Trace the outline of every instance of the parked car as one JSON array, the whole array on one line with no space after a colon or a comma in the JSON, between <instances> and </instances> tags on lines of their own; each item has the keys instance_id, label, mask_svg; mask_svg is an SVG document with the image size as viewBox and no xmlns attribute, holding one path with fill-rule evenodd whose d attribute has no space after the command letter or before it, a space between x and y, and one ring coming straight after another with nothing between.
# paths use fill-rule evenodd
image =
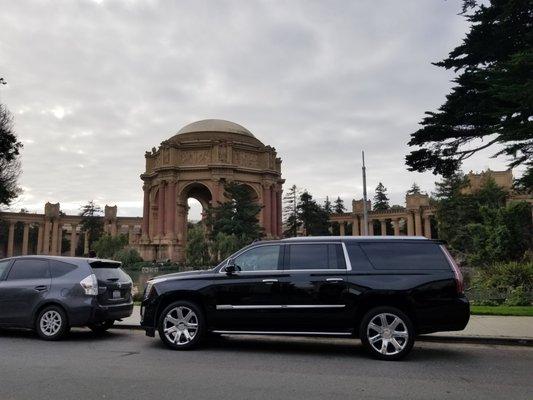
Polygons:
<instances>
[{"instance_id":1,"label":"parked car","mask_svg":"<svg viewBox=\"0 0 533 400\"><path fill-rule=\"evenodd\" d=\"M55 340L64 336L72 326L87 326L99 334L110 328L116 320L130 316L134 308L131 294L132 280L121 268L121 263L110 260L52 256L23 256L0 260L0 327L29 328L35 330L42 339Z\"/></svg>"},{"instance_id":2,"label":"parked car","mask_svg":"<svg viewBox=\"0 0 533 400\"><path fill-rule=\"evenodd\" d=\"M469 321L469 303L464 294L462 273L442 243L424 238L402 237L313 237L257 242L237 252L212 270L179 273L160 276L147 283L141 308L141 325L149 336L154 336L157 330L162 341L171 349L183 350L195 347L209 334L301 335L343 337L359 337L367 350L379 359L396 360L408 354L412 348L417 335L440 331L463 330Z\"/></svg>"}]
</instances>

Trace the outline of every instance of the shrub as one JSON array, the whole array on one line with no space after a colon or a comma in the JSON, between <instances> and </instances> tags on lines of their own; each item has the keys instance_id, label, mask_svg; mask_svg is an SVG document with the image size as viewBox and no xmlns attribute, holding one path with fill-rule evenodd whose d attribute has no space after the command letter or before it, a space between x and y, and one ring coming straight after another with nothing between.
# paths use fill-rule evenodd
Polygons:
<instances>
[{"instance_id":1,"label":"shrub","mask_svg":"<svg viewBox=\"0 0 533 400\"><path fill-rule=\"evenodd\" d=\"M125 248L118 251L113 255L113 259L121 262L125 266L131 266L135 264L143 261L138 251L132 248Z\"/></svg>"},{"instance_id":2,"label":"shrub","mask_svg":"<svg viewBox=\"0 0 533 400\"><path fill-rule=\"evenodd\" d=\"M515 262L510 262L506 263L499 263L483 269L479 269L473 277L472 286L475 290L494 294L498 297L505 299L505 304L510 305L529 305L531 301L531 293L533 290L533 262L525 262L521 263Z\"/></svg>"},{"instance_id":3,"label":"shrub","mask_svg":"<svg viewBox=\"0 0 533 400\"><path fill-rule=\"evenodd\" d=\"M94 244L93 247L96 252L98 257L105 258L112 258L118 251L123 249L127 244L128 240L126 235L119 235L115 236L105 235L99 238Z\"/></svg>"}]
</instances>

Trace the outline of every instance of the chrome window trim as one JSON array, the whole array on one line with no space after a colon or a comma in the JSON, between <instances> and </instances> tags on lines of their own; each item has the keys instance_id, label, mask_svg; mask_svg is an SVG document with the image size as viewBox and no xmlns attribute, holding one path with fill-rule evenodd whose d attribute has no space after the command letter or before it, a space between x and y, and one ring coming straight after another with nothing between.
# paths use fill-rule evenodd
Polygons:
<instances>
[{"instance_id":1,"label":"chrome window trim","mask_svg":"<svg viewBox=\"0 0 533 400\"><path fill-rule=\"evenodd\" d=\"M312 309L335 308L344 308L347 306L344 304L331 304L303 305L234 305L224 304L222 305L216 305L216 310L242 310L265 309Z\"/></svg>"},{"instance_id":2,"label":"chrome window trim","mask_svg":"<svg viewBox=\"0 0 533 400\"><path fill-rule=\"evenodd\" d=\"M306 332L292 331L241 331L219 330L214 330L211 332L222 334L239 334L262 335L310 335L333 336L350 336L353 334L350 332L316 332L310 331Z\"/></svg>"}]
</instances>

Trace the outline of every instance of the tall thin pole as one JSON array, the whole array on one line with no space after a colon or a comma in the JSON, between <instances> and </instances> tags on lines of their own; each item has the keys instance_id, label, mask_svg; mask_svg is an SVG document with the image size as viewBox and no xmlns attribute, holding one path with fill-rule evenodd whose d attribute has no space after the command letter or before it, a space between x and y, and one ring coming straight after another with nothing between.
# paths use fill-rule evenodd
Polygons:
<instances>
[{"instance_id":1,"label":"tall thin pole","mask_svg":"<svg viewBox=\"0 0 533 400\"><path fill-rule=\"evenodd\" d=\"M364 223L363 230L363 234L368 237L368 220L367 199L366 174L366 169L364 155L364 151L362 151L362 166L363 188L363 225Z\"/></svg>"}]
</instances>

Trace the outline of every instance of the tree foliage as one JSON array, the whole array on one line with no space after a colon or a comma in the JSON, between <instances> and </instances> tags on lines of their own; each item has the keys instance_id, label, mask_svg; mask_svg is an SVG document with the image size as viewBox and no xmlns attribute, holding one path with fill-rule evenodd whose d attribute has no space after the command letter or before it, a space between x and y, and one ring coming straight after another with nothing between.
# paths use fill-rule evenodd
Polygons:
<instances>
[{"instance_id":1,"label":"tree foliage","mask_svg":"<svg viewBox=\"0 0 533 400\"><path fill-rule=\"evenodd\" d=\"M20 194L21 190L17 183L18 178L20 174L21 168L19 157L19 152L23 145L18 141L14 132L12 115L4 105L0 104L0 206L3 205L9 206L13 200Z\"/></svg>"},{"instance_id":2,"label":"tree foliage","mask_svg":"<svg viewBox=\"0 0 533 400\"><path fill-rule=\"evenodd\" d=\"M307 236L329 235L329 216L325 210L316 202L308 191L304 191L301 195L298 207L298 215L305 232L306 237Z\"/></svg>"},{"instance_id":3,"label":"tree foliage","mask_svg":"<svg viewBox=\"0 0 533 400\"><path fill-rule=\"evenodd\" d=\"M422 193L419 185L415 182L414 182L411 187L406 193L408 195L419 195Z\"/></svg>"},{"instance_id":4,"label":"tree foliage","mask_svg":"<svg viewBox=\"0 0 533 400\"><path fill-rule=\"evenodd\" d=\"M386 193L387 191L386 187L380 182L379 183L375 190L375 194L374 198L373 209L376 211L381 211L386 210L390 208L389 203L389 199Z\"/></svg>"},{"instance_id":5,"label":"tree foliage","mask_svg":"<svg viewBox=\"0 0 533 400\"><path fill-rule=\"evenodd\" d=\"M119 235L115 236L107 235L102 235L93 243L93 248L96 252L97 256L101 258L114 258L115 254L124 249L128 243L128 239L126 235Z\"/></svg>"},{"instance_id":6,"label":"tree foliage","mask_svg":"<svg viewBox=\"0 0 533 400\"><path fill-rule=\"evenodd\" d=\"M261 210L262 206L256 203L253 198L250 189L246 186L233 182L225 184L225 190L224 195L228 200L224 202L219 202L218 206L212 207L208 210L207 224L211 229L211 238L216 237L218 233L223 233L227 235L234 235L245 244L249 244L255 240L260 239L264 234L263 228L259 225L258 215Z\"/></svg>"},{"instance_id":7,"label":"tree foliage","mask_svg":"<svg viewBox=\"0 0 533 400\"><path fill-rule=\"evenodd\" d=\"M297 236L299 229L301 225L301 221L298 214L298 209L300 201L300 190L294 184L287 192L284 196L283 201L284 205L283 212L283 217L285 229L282 236L289 237L293 237Z\"/></svg>"},{"instance_id":8,"label":"tree foliage","mask_svg":"<svg viewBox=\"0 0 533 400\"><path fill-rule=\"evenodd\" d=\"M96 242L102 236L103 232L103 224L104 224L102 216L103 212L100 206L96 204L92 199L84 206L80 207L80 211L79 215L82 217L80 223L83 232L86 232L83 234L89 234L89 246L91 247L92 243Z\"/></svg>"},{"instance_id":9,"label":"tree foliage","mask_svg":"<svg viewBox=\"0 0 533 400\"><path fill-rule=\"evenodd\" d=\"M187 232L187 239L186 254L187 266L196 267L208 266L210 263L208 244L206 238L205 229L202 223L198 223L189 228Z\"/></svg>"},{"instance_id":10,"label":"tree foliage","mask_svg":"<svg viewBox=\"0 0 533 400\"><path fill-rule=\"evenodd\" d=\"M346 212L346 208L344 204L344 200L339 197L341 196L338 196L336 200L334 202L333 211L338 214Z\"/></svg>"},{"instance_id":11,"label":"tree foliage","mask_svg":"<svg viewBox=\"0 0 533 400\"><path fill-rule=\"evenodd\" d=\"M533 16L531 0L491 0L486 3L469 0L464 3L464 15L471 24L470 31L459 46L452 50L447 58L434 64L445 69L452 69L459 74L455 80L455 85L438 112L427 112L421 123L422 127L411 135L409 145L421 147L405 157L411 171L428 171L448 177L459 169L461 162L481 150L492 146L497 148L494 156L505 155L510 161L510 166L526 165L530 171L533 166L533 73Z\"/></svg>"}]
</instances>

